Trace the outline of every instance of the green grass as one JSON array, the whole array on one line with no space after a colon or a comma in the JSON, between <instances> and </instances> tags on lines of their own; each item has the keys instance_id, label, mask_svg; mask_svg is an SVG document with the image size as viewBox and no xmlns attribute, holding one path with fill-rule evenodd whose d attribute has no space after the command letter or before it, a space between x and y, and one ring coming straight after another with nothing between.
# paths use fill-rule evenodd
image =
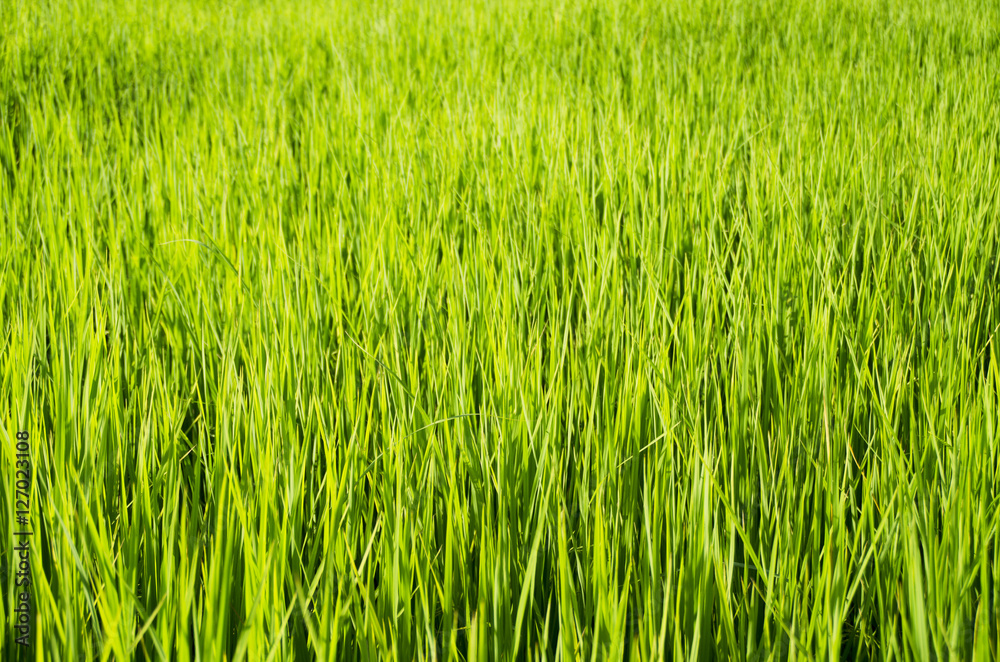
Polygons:
<instances>
[{"instance_id":1,"label":"green grass","mask_svg":"<svg viewBox=\"0 0 1000 662\"><path fill-rule=\"evenodd\" d=\"M998 470L1000 287L1000 8L995 2L891 0L528 1L261 3L6 0L0 7L0 533L1 619L13 623L15 431L30 431L34 470L31 508L35 659L340 659L997 660L999 615ZM6 624L0 657L20 654Z\"/></svg>"}]
</instances>

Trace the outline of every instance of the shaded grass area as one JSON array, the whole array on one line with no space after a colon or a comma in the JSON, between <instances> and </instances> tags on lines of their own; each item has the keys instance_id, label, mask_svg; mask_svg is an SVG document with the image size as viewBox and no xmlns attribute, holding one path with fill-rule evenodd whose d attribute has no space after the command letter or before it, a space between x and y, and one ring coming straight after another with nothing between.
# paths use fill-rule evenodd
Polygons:
<instances>
[{"instance_id":1,"label":"shaded grass area","mask_svg":"<svg viewBox=\"0 0 1000 662\"><path fill-rule=\"evenodd\" d=\"M32 433L35 633L44 658L247 659L997 659L997 473L998 187L1000 183L1000 9L974 3L827 1L509 3L142 3L83 1L5 3L0 10L0 398L3 476L14 476L14 431ZM14 607L13 557L0 549L4 619ZM0 537L12 539L13 481L3 479Z\"/></svg>"}]
</instances>

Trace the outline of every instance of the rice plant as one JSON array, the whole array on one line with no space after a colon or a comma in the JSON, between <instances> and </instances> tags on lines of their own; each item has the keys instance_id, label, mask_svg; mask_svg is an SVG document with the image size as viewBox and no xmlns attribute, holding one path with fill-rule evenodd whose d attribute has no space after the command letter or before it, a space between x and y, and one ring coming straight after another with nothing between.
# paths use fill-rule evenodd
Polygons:
<instances>
[{"instance_id":1,"label":"rice plant","mask_svg":"<svg viewBox=\"0 0 1000 662\"><path fill-rule=\"evenodd\" d=\"M997 332L1000 328L1000 5L966 0L608 0L272 1L5 0L0 6L0 538L4 659L333 660L996 660L1000 622ZM30 446L30 514L18 514L18 453ZM30 527L30 588L19 587L18 531ZM27 647L17 640L22 591L31 598Z\"/></svg>"}]
</instances>

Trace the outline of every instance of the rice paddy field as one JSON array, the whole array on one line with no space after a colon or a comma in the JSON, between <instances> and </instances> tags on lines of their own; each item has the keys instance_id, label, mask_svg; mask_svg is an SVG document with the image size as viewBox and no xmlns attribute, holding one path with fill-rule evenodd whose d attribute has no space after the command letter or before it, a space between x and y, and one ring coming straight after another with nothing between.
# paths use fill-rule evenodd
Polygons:
<instances>
[{"instance_id":1,"label":"rice paddy field","mask_svg":"<svg viewBox=\"0 0 1000 662\"><path fill-rule=\"evenodd\" d=\"M0 580L3 659L114 660L997 660L1000 604L1000 396L1000 279L1000 4L962 0L624 0L449 0L422 2L4 0L0 5Z\"/></svg>"}]
</instances>

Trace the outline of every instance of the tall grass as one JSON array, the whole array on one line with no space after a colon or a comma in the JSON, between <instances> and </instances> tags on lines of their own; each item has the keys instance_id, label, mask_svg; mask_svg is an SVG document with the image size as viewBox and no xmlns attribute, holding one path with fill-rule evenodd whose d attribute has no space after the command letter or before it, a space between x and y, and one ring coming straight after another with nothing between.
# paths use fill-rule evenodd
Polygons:
<instances>
[{"instance_id":1,"label":"tall grass","mask_svg":"<svg viewBox=\"0 0 1000 662\"><path fill-rule=\"evenodd\" d=\"M998 399L1000 119L1000 8L994 3L882 0L535 1L260 3L8 0L0 8L0 412L3 416L0 539L12 540L14 431L33 435L35 659L484 659L862 660L998 659ZM15 605L11 544L0 550L4 621ZM5 629L0 655L19 654Z\"/></svg>"}]
</instances>

